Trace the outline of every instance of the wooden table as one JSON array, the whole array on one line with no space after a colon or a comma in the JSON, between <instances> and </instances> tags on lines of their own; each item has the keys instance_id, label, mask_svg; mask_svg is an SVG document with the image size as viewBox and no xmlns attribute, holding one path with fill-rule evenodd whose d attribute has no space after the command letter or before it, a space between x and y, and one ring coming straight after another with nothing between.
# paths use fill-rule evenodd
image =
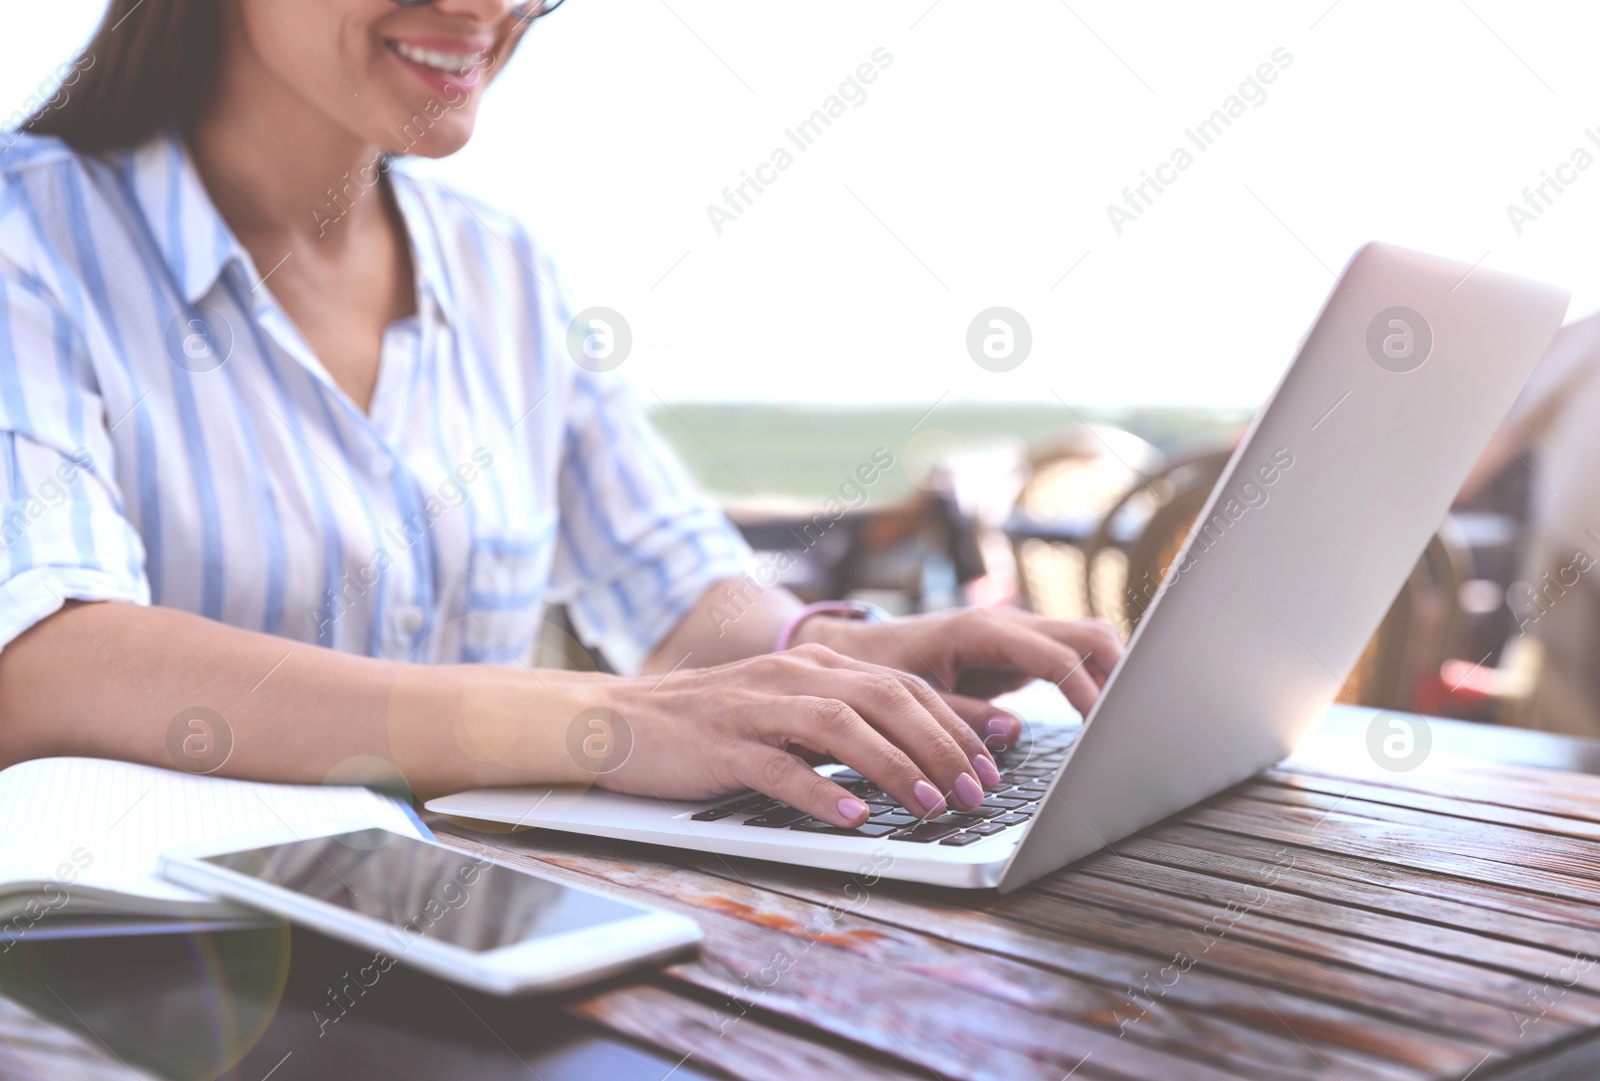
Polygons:
<instances>
[{"instance_id":1,"label":"wooden table","mask_svg":"<svg viewBox=\"0 0 1600 1081\"><path fill-rule=\"evenodd\" d=\"M496 853L549 874L695 916L708 936L698 957L562 998L493 1003L459 996L478 1055L508 1051L526 1069L454 1066L447 1075L568 1077L931 1078L1341 1078L1600 1078L1600 777L1573 771L1600 765L1594 743L1433 721L1434 757L1411 773L1376 770L1363 751L1370 711L1338 710L1324 727L1331 743L1004 899L779 866L536 832L494 837L435 821L441 840ZM313 1030L285 1031L277 1020L232 1076L252 1080L339 1076ZM526 1048L529 1027L611 1035L634 1058L575 1072L551 1067ZM397 1013L386 1031L412 1049L442 1044ZM450 1004L451 989L416 976L395 995ZM446 1076L437 1065L406 1073L414 1049L385 1063L382 1077ZM1506 760L1448 760L1446 749L1487 749ZM382 1021L379 1004L360 1023Z\"/></svg>"},{"instance_id":2,"label":"wooden table","mask_svg":"<svg viewBox=\"0 0 1600 1081\"><path fill-rule=\"evenodd\" d=\"M776 865L537 833L493 840L494 850L532 868L694 915L708 934L702 953L655 976L572 1000L565 1008L706 1070L750 1077L1139 1078L1574 1078L1600 1073L1600 777L1464 760L1446 770L1387 773L1296 764L1277 770L1006 898L785 869ZM484 836L440 826L446 840L475 848Z\"/></svg>"}]
</instances>

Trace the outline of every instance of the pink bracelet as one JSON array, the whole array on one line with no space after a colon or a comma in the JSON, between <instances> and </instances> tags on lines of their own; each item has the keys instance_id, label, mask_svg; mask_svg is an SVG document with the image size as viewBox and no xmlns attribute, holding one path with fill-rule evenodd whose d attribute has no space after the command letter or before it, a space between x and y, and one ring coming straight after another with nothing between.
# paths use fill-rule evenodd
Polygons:
<instances>
[{"instance_id":1,"label":"pink bracelet","mask_svg":"<svg viewBox=\"0 0 1600 1081\"><path fill-rule=\"evenodd\" d=\"M817 602L806 606L785 622L775 641L774 652L781 652L791 648L795 634L805 621L814 615L823 614L840 616L872 622L882 621L883 612L875 606L858 601L833 600Z\"/></svg>"}]
</instances>

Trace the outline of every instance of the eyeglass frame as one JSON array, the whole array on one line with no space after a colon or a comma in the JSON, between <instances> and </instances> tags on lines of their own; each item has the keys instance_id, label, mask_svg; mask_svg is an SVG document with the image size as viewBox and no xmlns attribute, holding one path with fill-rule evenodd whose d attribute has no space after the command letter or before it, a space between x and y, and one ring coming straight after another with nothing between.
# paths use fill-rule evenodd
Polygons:
<instances>
[{"instance_id":1,"label":"eyeglass frame","mask_svg":"<svg viewBox=\"0 0 1600 1081\"><path fill-rule=\"evenodd\" d=\"M550 14L565 3L565 0L530 0L525 3L514 5L508 13L511 18L523 23L530 23ZM410 8L431 5L436 0L391 0L398 6ZM525 14L517 9L531 6L535 10L530 14Z\"/></svg>"}]
</instances>

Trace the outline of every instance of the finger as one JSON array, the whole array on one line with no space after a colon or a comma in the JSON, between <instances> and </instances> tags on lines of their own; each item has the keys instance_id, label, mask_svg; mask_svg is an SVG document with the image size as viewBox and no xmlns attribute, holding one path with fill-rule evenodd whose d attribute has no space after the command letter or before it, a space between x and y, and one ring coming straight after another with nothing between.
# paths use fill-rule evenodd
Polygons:
<instances>
[{"instance_id":1,"label":"finger","mask_svg":"<svg viewBox=\"0 0 1600 1081\"><path fill-rule=\"evenodd\" d=\"M971 730L935 695L929 694L926 703L908 686L910 680L888 669L870 668L863 670L839 669L827 677L832 693L853 708L864 719L906 753L937 786L943 798L968 811L983 801L983 788L972 760L974 755L988 755Z\"/></svg>"},{"instance_id":2,"label":"finger","mask_svg":"<svg viewBox=\"0 0 1600 1081\"><path fill-rule=\"evenodd\" d=\"M1031 625L1036 630L1078 651L1086 660L1085 666L1102 687L1120 659L1124 646L1121 637L1112 625L1102 620L1080 620L1068 621L1035 616Z\"/></svg>"},{"instance_id":3,"label":"finger","mask_svg":"<svg viewBox=\"0 0 1600 1081\"><path fill-rule=\"evenodd\" d=\"M1098 696L1099 686L1086 670L1086 658L1073 648L1019 621L997 616L984 621L986 626L971 625L958 647L962 662L968 664L1009 664L1029 675L1055 684L1080 713L1087 713Z\"/></svg>"},{"instance_id":4,"label":"finger","mask_svg":"<svg viewBox=\"0 0 1600 1081\"><path fill-rule=\"evenodd\" d=\"M982 733L967 721L943 695L933 689L924 679L899 672L899 678L918 701L945 729L956 741L968 759L982 786L987 789L998 783L999 777L993 753ZM994 713L1009 717L1001 711L993 710Z\"/></svg>"},{"instance_id":5,"label":"finger","mask_svg":"<svg viewBox=\"0 0 1600 1081\"><path fill-rule=\"evenodd\" d=\"M848 674L840 684L836 675L823 693L843 698L913 757L936 784L944 798L967 810L982 802L982 789L990 784L984 778L999 774L988 748L925 681L913 675L851 658L819 646L801 654L809 666ZM842 685L867 696L859 701L837 691ZM810 679L801 669L801 679Z\"/></svg>"},{"instance_id":6,"label":"finger","mask_svg":"<svg viewBox=\"0 0 1600 1081\"><path fill-rule=\"evenodd\" d=\"M738 772L740 782L818 819L843 828L854 829L865 822L870 812L868 805L838 785L818 774L795 755L761 743L753 743L745 753Z\"/></svg>"},{"instance_id":7,"label":"finger","mask_svg":"<svg viewBox=\"0 0 1600 1081\"><path fill-rule=\"evenodd\" d=\"M1080 652L1042 634L1037 636L1042 660L1052 654L1056 657L1053 663L1056 671L1066 668L1065 674L1051 680L1080 714L1087 715L1099 697L1101 685L1090 673L1088 666L1093 657L1089 654Z\"/></svg>"},{"instance_id":8,"label":"finger","mask_svg":"<svg viewBox=\"0 0 1600 1081\"><path fill-rule=\"evenodd\" d=\"M988 699L1017 690L1031 682L1033 678L1012 667L971 666L960 671L955 680L953 688L940 688L964 696L979 699Z\"/></svg>"},{"instance_id":9,"label":"finger","mask_svg":"<svg viewBox=\"0 0 1600 1081\"><path fill-rule=\"evenodd\" d=\"M1020 718L980 698L950 693L940 695L946 704L978 734L991 754L1012 747L1021 735L1022 725ZM980 780L986 780L983 776L980 767Z\"/></svg>"},{"instance_id":10,"label":"finger","mask_svg":"<svg viewBox=\"0 0 1600 1081\"><path fill-rule=\"evenodd\" d=\"M864 719L853 704L832 696L841 692L837 688L820 694L796 694L776 699L773 707L757 721L757 730L776 742L791 740L822 751L860 772L912 813L927 818L943 813L948 807L940 790L906 752ZM821 672L813 669L813 679L820 682ZM837 679L837 674L828 674L829 683Z\"/></svg>"}]
</instances>

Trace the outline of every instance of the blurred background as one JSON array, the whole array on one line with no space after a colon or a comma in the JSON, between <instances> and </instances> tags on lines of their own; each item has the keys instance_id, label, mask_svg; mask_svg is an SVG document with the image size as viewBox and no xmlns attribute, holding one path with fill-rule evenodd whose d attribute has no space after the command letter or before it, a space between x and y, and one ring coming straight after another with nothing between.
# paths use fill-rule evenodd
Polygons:
<instances>
[{"instance_id":1,"label":"blurred background","mask_svg":"<svg viewBox=\"0 0 1600 1081\"><path fill-rule=\"evenodd\" d=\"M574 310L604 305L628 321L634 344L623 366L669 441L762 551L797 555L785 579L806 597L857 595L905 613L963 603L1020 603L1061 616L1101 615L1128 632L1204 500L1236 435L1274 384L1347 257L1376 238L1558 283L1573 290L1572 329L1391 610L1352 681L1350 696L1370 704L1600 734L1593 674L1599 593L1585 570L1568 573L1586 524L1594 478L1577 403L1596 381L1586 316L1600 305L1592 240L1600 226L1600 173L1578 159L1600 151L1600 71L1589 57L1600 19L1592 5L1475 0L1114 5L1108 0L888 0L839 8L692 0L572 0L537 27L487 99L474 143L453 159L412 165L525 218L564 270ZM104 6L92 0L4 1L9 32L0 43L0 128L87 39ZM997 307L1012 351L1002 359L982 351ZM841 487L880 452L894 465L872 484ZM1166 167L1179 147L1193 160L1181 172ZM816 109L827 121L792 135Z\"/></svg>"}]
</instances>

